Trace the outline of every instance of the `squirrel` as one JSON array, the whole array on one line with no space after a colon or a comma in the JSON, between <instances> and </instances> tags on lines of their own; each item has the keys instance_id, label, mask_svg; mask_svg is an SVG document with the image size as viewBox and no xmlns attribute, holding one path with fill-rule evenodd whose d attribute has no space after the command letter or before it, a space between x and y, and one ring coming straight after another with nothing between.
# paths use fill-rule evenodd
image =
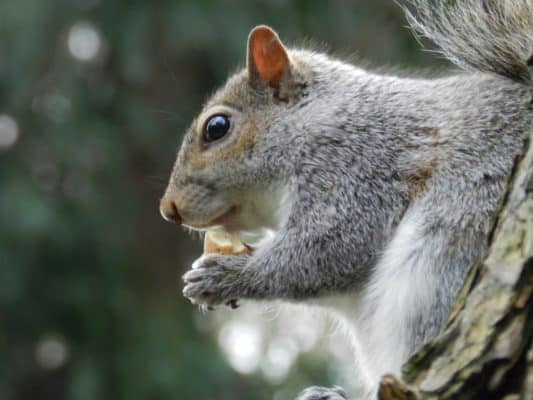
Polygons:
<instances>
[{"instance_id":1,"label":"squirrel","mask_svg":"<svg viewBox=\"0 0 533 400\"><path fill-rule=\"evenodd\" d=\"M220 229L235 235L254 249L250 255L203 255L184 276L184 295L196 304L214 308L241 299L264 300L279 299L322 307L345 324L355 351L355 377L361 382L362 398L375 398L383 374L398 374L408 358L443 329L447 316L470 268L484 257L492 224L498 212L516 159L521 154L533 116L533 3L528 0L473 0L455 1L405 0L402 6L413 29L439 46L442 54L464 70L433 79L378 74L314 51L284 46L276 32L267 26L257 26L248 34L246 67L234 75L210 98L187 131L159 209L164 218L197 230ZM349 398L342 388L310 387L297 396L301 400Z\"/></svg>"}]
</instances>

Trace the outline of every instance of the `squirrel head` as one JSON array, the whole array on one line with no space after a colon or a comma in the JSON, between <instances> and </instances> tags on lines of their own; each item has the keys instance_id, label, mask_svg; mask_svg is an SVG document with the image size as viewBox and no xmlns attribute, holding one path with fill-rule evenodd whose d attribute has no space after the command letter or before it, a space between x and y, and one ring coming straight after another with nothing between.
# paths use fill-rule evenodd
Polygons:
<instances>
[{"instance_id":1,"label":"squirrel head","mask_svg":"<svg viewBox=\"0 0 533 400\"><path fill-rule=\"evenodd\" d=\"M297 103L305 89L305 81L297 63L292 61L287 50L273 30L266 26L257 26L250 32L247 47L247 67L233 76L207 102L186 133L165 193L161 201L160 210L165 219L180 223L195 229L209 229L220 227L231 232L272 226L277 194L286 176L287 157L283 156L285 138L283 133L289 129L284 116L289 112L291 104Z\"/></svg>"}]
</instances>

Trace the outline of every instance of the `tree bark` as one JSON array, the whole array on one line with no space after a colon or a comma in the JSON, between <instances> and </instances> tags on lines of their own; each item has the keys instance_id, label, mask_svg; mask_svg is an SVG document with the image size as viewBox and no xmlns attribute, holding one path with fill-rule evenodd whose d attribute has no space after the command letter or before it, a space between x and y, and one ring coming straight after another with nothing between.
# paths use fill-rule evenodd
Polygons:
<instances>
[{"instance_id":1,"label":"tree bark","mask_svg":"<svg viewBox=\"0 0 533 400\"><path fill-rule=\"evenodd\" d=\"M478 399L533 400L533 348L532 344L533 320L533 147L533 128L525 141L522 157L516 160L500 212L495 222L493 231L489 238L489 250L487 258L472 270L456 303L443 333L413 356L403 368L401 379L391 376L382 377L378 396L380 400L417 400Z\"/></svg>"}]
</instances>

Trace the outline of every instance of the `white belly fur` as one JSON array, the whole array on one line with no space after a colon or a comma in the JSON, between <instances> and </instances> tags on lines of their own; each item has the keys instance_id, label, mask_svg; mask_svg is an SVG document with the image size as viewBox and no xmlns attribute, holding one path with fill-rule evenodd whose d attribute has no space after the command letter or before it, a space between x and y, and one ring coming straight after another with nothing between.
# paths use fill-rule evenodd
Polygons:
<instances>
[{"instance_id":1,"label":"white belly fur","mask_svg":"<svg viewBox=\"0 0 533 400\"><path fill-rule=\"evenodd\" d=\"M421 308L430 306L436 283L428 271L428 265L433 261L427 256L433 253L427 250L421 251L427 243L422 236L420 228L423 222L420 215L411 211L400 223L392 240L380 258L370 282L362 292L324 298L314 303L332 311L347 329L351 343L355 351L356 371L358 379L368 383L368 391L374 394L381 376L388 373L399 375L402 366L409 356L410 330L407 325L408 321L412 321L411 317L418 314Z\"/></svg>"}]
</instances>

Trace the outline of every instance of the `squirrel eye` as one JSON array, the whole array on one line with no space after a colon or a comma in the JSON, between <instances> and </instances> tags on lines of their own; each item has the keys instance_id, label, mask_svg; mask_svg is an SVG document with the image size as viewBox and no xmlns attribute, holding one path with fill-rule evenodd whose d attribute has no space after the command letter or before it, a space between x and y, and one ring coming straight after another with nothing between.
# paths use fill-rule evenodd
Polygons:
<instances>
[{"instance_id":1,"label":"squirrel eye","mask_svg":"<svg viewBox=\"0 0 533 400\"><path fill-rule=\"evenodd\" d=\"M211 117L205 125L203 135L205 142L212 142L221 138L227 134L229 130L230 126L230 119L228 116L219 114Z\"/></svg>"}]
</instances>

